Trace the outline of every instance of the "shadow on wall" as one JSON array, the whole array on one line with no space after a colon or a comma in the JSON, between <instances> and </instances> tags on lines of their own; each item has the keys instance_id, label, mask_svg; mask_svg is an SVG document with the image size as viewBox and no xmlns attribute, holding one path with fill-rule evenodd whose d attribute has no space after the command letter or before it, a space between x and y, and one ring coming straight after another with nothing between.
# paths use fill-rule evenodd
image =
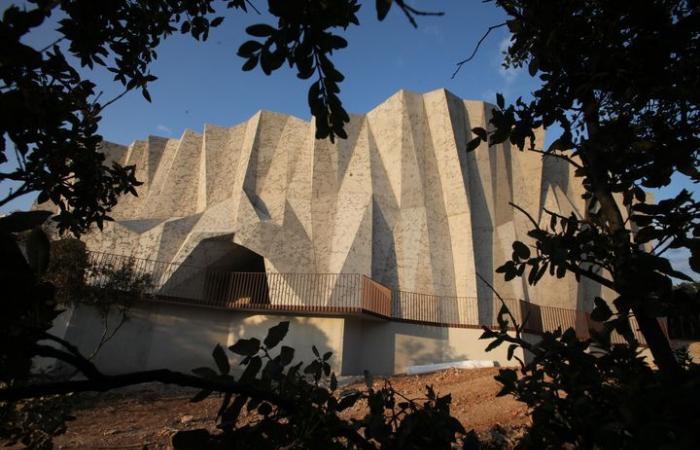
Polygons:
<instances>
[{"instance_id":1,"label":"shadow on wall","mask_svg":"<svg viewBox=\"0 0 700 450\"><path fill-rule=\"evenodd\" d=\"M469 360L482 360L493 361L500 366L514 366L517 361L507 359L507 345L502 345L487 353L486 348L491 341L478 339L484 331L474 328L453 328L396 322L384 322L354 319L346 322L344 344L346 348L357 349L354 353L346 350L343 360L343 373L348 375L359 374L365 369L376 375L389 375L405 373L409 366L433 364ZM516 349L516 355L522 357L522 352Z\"/></svg>"},{"instance_id":2,"label":"shadow on wall","mask_svg":"<svg viewBox=\"0 0 700 450\"><path fill-rule=\"evenodd\" d=\"M387 332L388 323L384 321L365 320L361 318L347 318L344 325L342 375L361 375L365 369L376 375L393 375L395 358L394 351L394 335Z\"/></svg>"},{"instance_id":3,"label":"shadow on wall","mask_svg":"<svg viewBox=\"0 0 700 450\"><path fill-rule=\"evenodd\" d=\"M456 356L451 347L449 341L449 332L448 328L443 327L413 325L411 326L403 326L393 331L393 338L395 342L395 370L404 371L407 366L430 364L453 361Z\"/></svg>"},{"instance_id":4,"label":"shadow on wall","mask_svg":"<svg viewBox=\"0 0 700 450\"><path fill-rule=\"evenodd\" d=\"M484 181L489 179L491 167L489 159L490 152L459 152L460 163L468 169L468 180L466 180L469 192L469 206L471 213L471 234L476 272L485 276L490 284L494 286L494 257L493 253L494 239L494 225L488 205L488 201L484 186ZM478 319L480 324L491 324L493 320L492 300L493 296L490 288L479 280L476 284L478 303ZM484 117L489 117L490 113L484 103ZM471 130L468 115L466 115L467 129Z\"/></svg>"},{"instance_id":5,"label":"shadow on wall","mask_svg":"<svg viewBox=\"0 0 700 450\"><path fill-rule=\"evenodd\" d=\"M227 343L221 343L227 346L233 345L238 339L256 337L262 341L270 328L282 321L290 321L289 333L284 339L271 353L276 356L279 352L282 345L295 348L295 355L292 365L304 361L304 367L316 358L311 347L315 346L321 355L329 351L333 353L330 363L333 371L337 374L341 373L343 353L342 343L343 335L343 318L317 317L240 314L242 320L232 321ZM232 369L242 371L243 367L232 361ZM235 358L242 359L239 355L234 355Z\"/></svg>"},{"instance_id":6,"label":"shadow on wall","mask_svg":"<svg viewBox=\"0 0 700 450\"><path fill-rule=\"evenodd\" d=\"M255 337L263 341L269 328L285 320L291 321L289 333L279 346L286 345L296 349L295 362L302 360L308 363L314 357L310 346L315 345L320 352L332 351L335 356L331 359L333 370L339 373L342 355L342 319L255 315L230 311L162 303L152 303L136 306L129 312L130 318L100 350L93 360L99 369L108 375L165 368L188 373L193 369L202 366L215 367L212 352L217 343L225 347L232 345L237 339ZM81 306L74 311L65 334L65 339L76 345L84 355L92 353L100 341L104 327L99 314L91 307ZM243 370L237 363L238 356L228 351L234 372ZM272 354L277 354L280 348L275 348Z\"/></svg>"},{"instance_id":7,"label":"shadow on wall","mask_svg":"<svg viewBox=\"0 0 700 450\"><path fill-rule=\"evenodd\" d=\"M393 322L358 319L347 319L345 325L345 330L343 338L344 352L342 374L347 375L357 375L367 370L374 374L386 376L404 372L407 366L453 361L458 357L450 345L448 328Z\"/></svg>"}]
</instances>

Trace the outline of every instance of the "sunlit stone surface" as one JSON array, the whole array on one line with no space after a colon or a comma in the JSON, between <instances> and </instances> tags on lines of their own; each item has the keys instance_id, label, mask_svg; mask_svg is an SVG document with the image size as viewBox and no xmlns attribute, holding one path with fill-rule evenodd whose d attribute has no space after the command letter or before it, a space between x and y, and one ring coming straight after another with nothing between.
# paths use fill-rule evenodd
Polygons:
<instances>
[{"instance_id":1,"label":"sunlit stone surface","mask_svg":"<svg viewBox=\"0 0 700 450\"><path fill-rule=\"evenodd\" d=\"M103 233L94 233L86 238L90 249L173 262L246 270L235 262L237 245L261 255L267 272L340 273L362 273L396 290L452 297L479 297L480 317L487 324L492 314L490 290L477 279L476 272L489 280L504 297L519 298L541 304L577 308L579 296L592 293L591 285L578 285L571 276L560 280L547 276L534 288L521 279L506 284L493 270L509 258L515 238L530 243L526 233L531 227L528 218L511 207L509 201L521 206L547 227L550 220L539 213L543 207L566 215L582 212L580 185L565 162L512 148L508 143L489 148L484 144L469 155L464 151L473 127L486 127L493 105L461 99L442 89L424 94L400 91L365 115L354 115L347 127L348 140L315 140L313 123L283 114L261 111L243 123L228 128L206 125L202 134L187 129L179 140L153 137L124 146L107 144L108 158L137 167L137 178L143 182L138 197L124 196ZM543 134L538 134L538 148L542 148Z\"/></svg>"}]
</instances>

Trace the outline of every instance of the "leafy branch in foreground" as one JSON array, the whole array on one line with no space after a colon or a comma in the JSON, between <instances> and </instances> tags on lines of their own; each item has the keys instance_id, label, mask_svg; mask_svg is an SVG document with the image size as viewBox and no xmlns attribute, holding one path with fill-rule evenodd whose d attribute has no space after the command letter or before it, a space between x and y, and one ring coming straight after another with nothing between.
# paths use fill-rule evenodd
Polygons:
<instances>
[{"instance_id":1,"label":"leafy branch in foreground","mask_svg":"<svg viewBox=\"0 0 700 450\"><path fill-rule=\"evenodd\" d=\"M290 68L296 67L298 79L308 79L316 75L317 79L310 87L308 93L308 102L310 110L315 119L317 139L329 137L332 143L336 137L347 138L344 126L350 119L339 98L339 83L344 80L344 75L337 70L330 58L333 52L347 47L347 40L331 31L335 28L347 29L351 25L359 25L357 14L361 6L358 0L348 0L329 2L322 2L306 0L270 0L269 12L278 19L277 28L267 24L256 24L245 29L250 36L261 40L250 40L239 46L238 55L247 60L242 67L245 72L259 66L265 74L269 75L287 62ZM402 0L376 0L377 18L381 21L386 17L393 3L398 6L413 26L417 26L416 16L443 15L439 12L429 12L418 10Z\"/></svg>"},{"instance_id":2,"label":"leafy branch in foreground","mask_svg":"<svg viewBox=\"0 0 700 450\"><path fill-rule=\"evenodd\" d=\"M228 349L243 358L241 364L244 368L240 375L234 376L226 351L218 344L212 352L215 368L205 367L195 368L192 375L163 370L145 371L112 376L101 374L94 365L68 344L56 338L64 348L47 353L38 348L37 353L58 358L77 366L88 379L83 380L28 384L15 384L0 389L0 401L7 402L76 392L103 391L146 382L158 382L202 389L190 401L198 402L217 392L223 396L217 416L217 427L222 431L211 435L203 429L178 433L173 440L174 448L224 448L235 444L247 448L348 448L371 449L450 448L465 431L459 421L450 415L451 395L439 396L431 386L427 386L425 399L409 399L396 392L387 380L378 388L369 373L365 373L366 389L339 390L337 379L330 366L331 352L321 353L312 346L315 357L307 366L302 361L293 365L295 350L281 345L277 354L273 353L288 332L290 322L282 322L270 329L262 343L258 338L241 339ZM341 413L359 402L366 403L368 411L362 419L344 419ZM245 409L250 420L240 421Z\"/></svg>"},{"instance_id":3,"label":"leafy branch in foreground","mask_svg":"<svg viewBox=\"0 0 700 450\"><path fill-rule=\"evenodd\" d=\"M430 385L426 387L426 398L421 400L408 399L396 392L387 380L379 389L369 373L365 372L366 390L339 390L337 379L330 366L331 352L321 353L313 346L314 359L306 366L301 362L292 365L295 350L283 345L274 357L272 351L283 339L289 330L289 322L282 322L270 329L264 341L254 338L240 340L228 349L242 358L241 365L245 368L236 382L276 395L286 403L266 401L258 396L224 394L217 418L217 426L222 432L211 436L204 430L181 432L173 440L175 448L187 448L189 442L209 442L211 448L225 448L235 445L262 448L356 448L364 449L435 448L449 448L465 431L460 423L449 413L450 395L439 397ZM205 367L192 371L208 380L234 381L228 358L221 346L214 348L213 356L217 370ZM368 411L361 420L343 419L340 414L361 401L366 403ZM205 388L193 397L192 401L201 401L217 389ZM253 420L240 421L244 408Z\"/></svg>"},{"instance_id":4,"label":"leafy branch in foreground","mask_svg":"<svg viewBox=\"0 0 700 450\"><path fill-rule=\"evenodd\" d=\"M156 49L164 40L176 33L188 35L199 41L206 41L211 31L225 22L220 9L257 10L249 0L166 0L153 2L73 0L32 0L23 5L9 4L0 18L0 117L0 165L15 159L0 172L0 182L9 188L0 201L0 207L34 191L38 193L38 203L50 202L57 215L54 219L60 230L79 235L95 224L101 229L120 197L127 194L136 195L140 183L135 177L135 168L106 160L98 127L105 109L132 91L138 91L150 102L149 86L158 79L149 69L158 56ZM339 99L339 84L344 78L331 61L330 54L348 45L344 39L330 30L359 24L356 13L360 7L358 0L317 1L313 0L268 0L269 13L278 18L277 28L264 24L253 25L246 30L251 36L262 39L245 42L238 53L246 59L243 70L251 70L259 63L266 75L280 68L284 62L295 68L300 79L317 77L308 90L309 107L316 120L318 138L347 137L343 126L350 120ZM111 72L122 92L106 100L86 71L78 72L78 65L84 69L103 68ZM379 20L384 20L393 4L397 6L415 27L417 16L442 14L418 10L403 0L374 0ZM59 37L48 45L31 45L27 38L55 14L61 14L56 31Z\"/></svg>"},{"instance_id":5,"label":"leafy branch in foreground","mask_svg":"<svg viewBox=\"0 0 700 450\"><path fill-rule=\"evenodd\" d=\"M503 385L497 396L511 395L528 406L533 422L515 448L524 449L596 448L601 450L670 448L679 449L695 449L697 442L696 432L700 419L695 412L700 398L700 366L684 359L681 364L681 376L671 377L649 366L637 343L614 345L610 344L610 333L619 328L614 320L605 323L600 331L591 330L592 338L581 340L573 328L544 333L535 344L517 331L523 328L517 323L504 302L498 317L499 328L494 330L485 327L481 339L491 339L487 351L509 342L508 357L518 360L519 370L508 368L501 369L495 379ZM593 313L597 320L607 320L613 315L605 302L599 301ZM525 361L516 357L512 349L519 348L525 352Z\"/></svg>"},{"instance_id":6,"label":"leafy branch in foreground","mask_svg":"<svg viewBox=\"0 0 700 450\"><path fill-rule=\"evenodd\" d=\"M700 271L700 210L690 191L681 190L672 198L655 203L644 191L670 185L673 173L692 183L699 183L700 139L700 88L696 68L700 63L700 29L696 25L700 17L696 1L599 2L546 0L541 2L494 0L509 18L505 21L512 35L505 57L505 67L527 67L530 75L542 81L529 103L519 98L508 107L500 93L489 121L490 129L475 128L466 149L473 152L481 143L509 145L522 151L529 150L563 161L581 183L585 208L566 218L545 210L549 228L532 218L541 216L513 205L530 218L534 247L515 242L513 257L498 269L508 279L527 276L528 283L536 284L547 271L560 278L569 273L591 279L617 293L611 304L623 319L633 314L660 370L669 375L682 376L682 370L657 319L680 313L673 291L673 281L687 281L691 278L674 266L665 253L667 249L686 249L690 256L688 263L694 272ZM536 149L535 128L559 126L562 132L547 149ZM588 308L593 306L594 296L588 297Z\"/></svg>"}]
</instances>

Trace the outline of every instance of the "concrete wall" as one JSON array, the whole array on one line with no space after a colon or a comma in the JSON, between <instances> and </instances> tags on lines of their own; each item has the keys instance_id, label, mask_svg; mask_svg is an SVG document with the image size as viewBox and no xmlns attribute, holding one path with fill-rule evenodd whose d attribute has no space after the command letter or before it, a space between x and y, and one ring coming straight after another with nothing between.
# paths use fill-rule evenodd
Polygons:
<instances>
[{"instance_id":1,"label":"concrete wall","mask_svg":"<svg viewBox=\"0 0 700 450\"><path fill-rule=\"evenodd\" d=\"M130 309L129 319L95 356L94 361L101 371L110 374L165 368L186 372L197 367L214 365L211 353L216 344L228 347L241 338L256 337L263 340L269 328L284 320L290 321L290 331L282 344L296 349L295 362L313 360L312 344L322 353L329 351L334 352L330 364L338 375L358 375L366 369L377 375L388 375L405 372L407 366L465 360L495 360L501 365L513 364L506 359L506 344L487 354L484 350L489 341L478 340L482 330L428 326L356 317L348 318L250 314L246 313L164 303L148 303ZM103 319L93 307L80 306L60 319L56 327L68 341L78 346L83 354L88 355L94 353L104 329ZM229 352L234 373L243 370L237 363L240 358ZM111 331L118 321L118 315L111 314L108 325ZM47 367L47 362L42 360L42 367Z\"/></svg>"},{"instance_id":2,"label":"concrete wall","mask_svg":"<svg viewBox=\"0 0 700 450\"><path fill-rule=\"evenodd\" d=\"M290 320L290 331L282 344L296 349L295 362L301 361L310 362L314 357L310 346L315 345L320 352L332 351L334 355L331 362L334 370L339 373L342 365L342 355L343 319L277 315L271 316L161 303L153 303L133 308L129 313L129 319L109 342L105 344L94 359L98 368L108 374L124 373L133 371L166 368L186 372L197 367L214 365L211 353L217 343L228 347L241 337L256 337L263 341L269 328L282 321ZM82 306L74 311L65 335L66 339L76 345L85 354L90 354L95 350L104 329L103 321L94 308ZM237 365L238 356L229 352L234 371L242 371ZM117 317L113 316L109 327L114 327ZM280 349L276 348L273 355Z\"/></svg>"},{"instance_id":3,"label":"concrete wall","mask_svg":"<svg viewBox=\"0 0 700 450\"><path fill-rule=\"evenodd\" d=\"M73 307L69 306L54 319L52 328L48 329L48 333L61 339L65 338L66 333L73 313ZM52 358L35 357L32 362L33 364L33 370L35 373L50 372L57 369L56 360ZM60 344L49 340L41 342L41 344L59 348L61 348Z\"/></svg>"},{"instance_id":4,"label":"concrete wall","mask_svg":"<svg viewBox=\"0 0 700 450\"><path fill-rule=\"evenodd\" d=\"M481 329L440 327L388 321L366 317L322 317L254 314L164 303L146 303L129 311L129 319L98 353L94 360L99 369L109 374L164 368L186 372L197 367L214 365L211 353L216 344L228 347L241 338L256 337L263 341L268 329L282 321L290 320L290 331L282 343L296 350L294 364L300 361L309 362L313 359L312 344L322 353L333 351L331 362L333 371L340 375L360 375L365 369L376 375L404 374L409 366L468 360L491 360L502 366L517 365L516 361L507 359L507 343L489 352L484 351L490 340L480 340ZM103 319L92 307L80 306L59 316L52 332L74 344L86 355L93 353L104 330ZM229 352L234 373L242 372L238 355ZM37 359L35 367L40 370L50 368L52 364L48 359ZM697 361L698 347L695 342L685 343ZM539 340L539 336L525 333L524 339L533 343ZM528 362L528 355L518 348L514 354ZM115 325L118 317L114 313L109 320L110 331ZM654 359L646 348L643 353L651 365Z\"/></svg>"},{"instance_id":5,"label":"concrete wall","mask_svg":"<svg viewBox=\"0 0 700 450\"><path fill-rule=\"evenodd\" d=\"M484 351L490 340L478 340L483 330L477 329L440 327L397 322L390 322L356 319L347 319L345 323L343 373L348 375L361 373L365 368L374 374L383 375L405 373L408 366L467 360L494 360L500 365L513 365L515 361L507 361L507 344L489 352ZM516 355L522 357L522 350L517 350Z\"/></svg>"},{"instance_id":6,"label":"concrete wall","mask_svg":"<svg viewBox=\"0 0 700 450\"><path fill-rule=\"evenodd\" d=\"M573 182L573 173L567 163L530 152L519 152L507 142L466 154L465 145L473 138L472 127L488 128L493 106L479 101L465 101L442 89L423 94L401 90L366 114L353 115L346 127L349 139L314 140L314 124L283 114L261 111L242 124L229 128L206 125L202 135L187 129L179 139L150 137L129 146L105 145L105 151L112 160L136 167L136 177L144 183L138 187L138 197L125 196L111 213L115 221L106 223L103 231L84 236L90 250L148 258L175 264L211 265L237 244L263 257L267 273L361 273L389 287L408 292L446 297L479 298L479 323L491 323L494 314L491 290L475 276L481 272L503 297L520 298L540 304L572 308L577 306L579 285L571 274L562 280L546 277L536 287L523 283L504 283L493 271L511 256L514 239L532 243L526 232L532 227L527 217L510 207L509 201L524 208L546 227L549 217L538 213L544 207L565 215L582 213L580 182ZM542 129L535 134L539 146L545 140ZM178 296L191 296L190 292L178 288ZM238 270L219 266L220 270Z\"/></svg>"}]
</instances>

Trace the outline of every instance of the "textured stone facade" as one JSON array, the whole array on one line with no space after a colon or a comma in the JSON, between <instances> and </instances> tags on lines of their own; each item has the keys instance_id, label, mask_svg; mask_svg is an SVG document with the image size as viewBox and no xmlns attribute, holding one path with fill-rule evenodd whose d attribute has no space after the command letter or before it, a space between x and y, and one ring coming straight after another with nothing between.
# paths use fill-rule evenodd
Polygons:
<instances>
[{"instance_id":1,"label":"textured stone facade","mask_svg":"<svg viewBox=\"0 0 700 450\"><path fill-rule=\"evenodd\" d=\"M488 148L484 145L467 155L465 148L473 127L486 127L493 106L479 101L461 100L443 89L424 94L400 91L365 115L353 115L347 127L348 139L335 142L314 139L314 124L292 116L262 111L243 123L229 128L206 125L202 135L187 129L179 140L151 137L126 147L111 144L106 147L109 158L137 166L137 177L144 182L137 197L127 196L120 202L104 232L87 236L90 249L172 262L234 267L234 243L261 255L267 272L338 273L362 273L396 290L451 297L479 297L479 305L491 305L491 292L477 280L476 272L491 280L503 297L515 297L541 304L577 308L580 296L595 287L576 283L572 276L558 280L547 276L534 288L519 280L506 284L493 270L510 256L515 238L527 242L528 219L508 205L512 201L545 222L539 212L544 207L565 215L581 213L580 186L565 163L511 147L508 143ZM493 312L484 310L484 321ZM537 134L541 146L544 134Z\"/></svg>"}]
</instances>

